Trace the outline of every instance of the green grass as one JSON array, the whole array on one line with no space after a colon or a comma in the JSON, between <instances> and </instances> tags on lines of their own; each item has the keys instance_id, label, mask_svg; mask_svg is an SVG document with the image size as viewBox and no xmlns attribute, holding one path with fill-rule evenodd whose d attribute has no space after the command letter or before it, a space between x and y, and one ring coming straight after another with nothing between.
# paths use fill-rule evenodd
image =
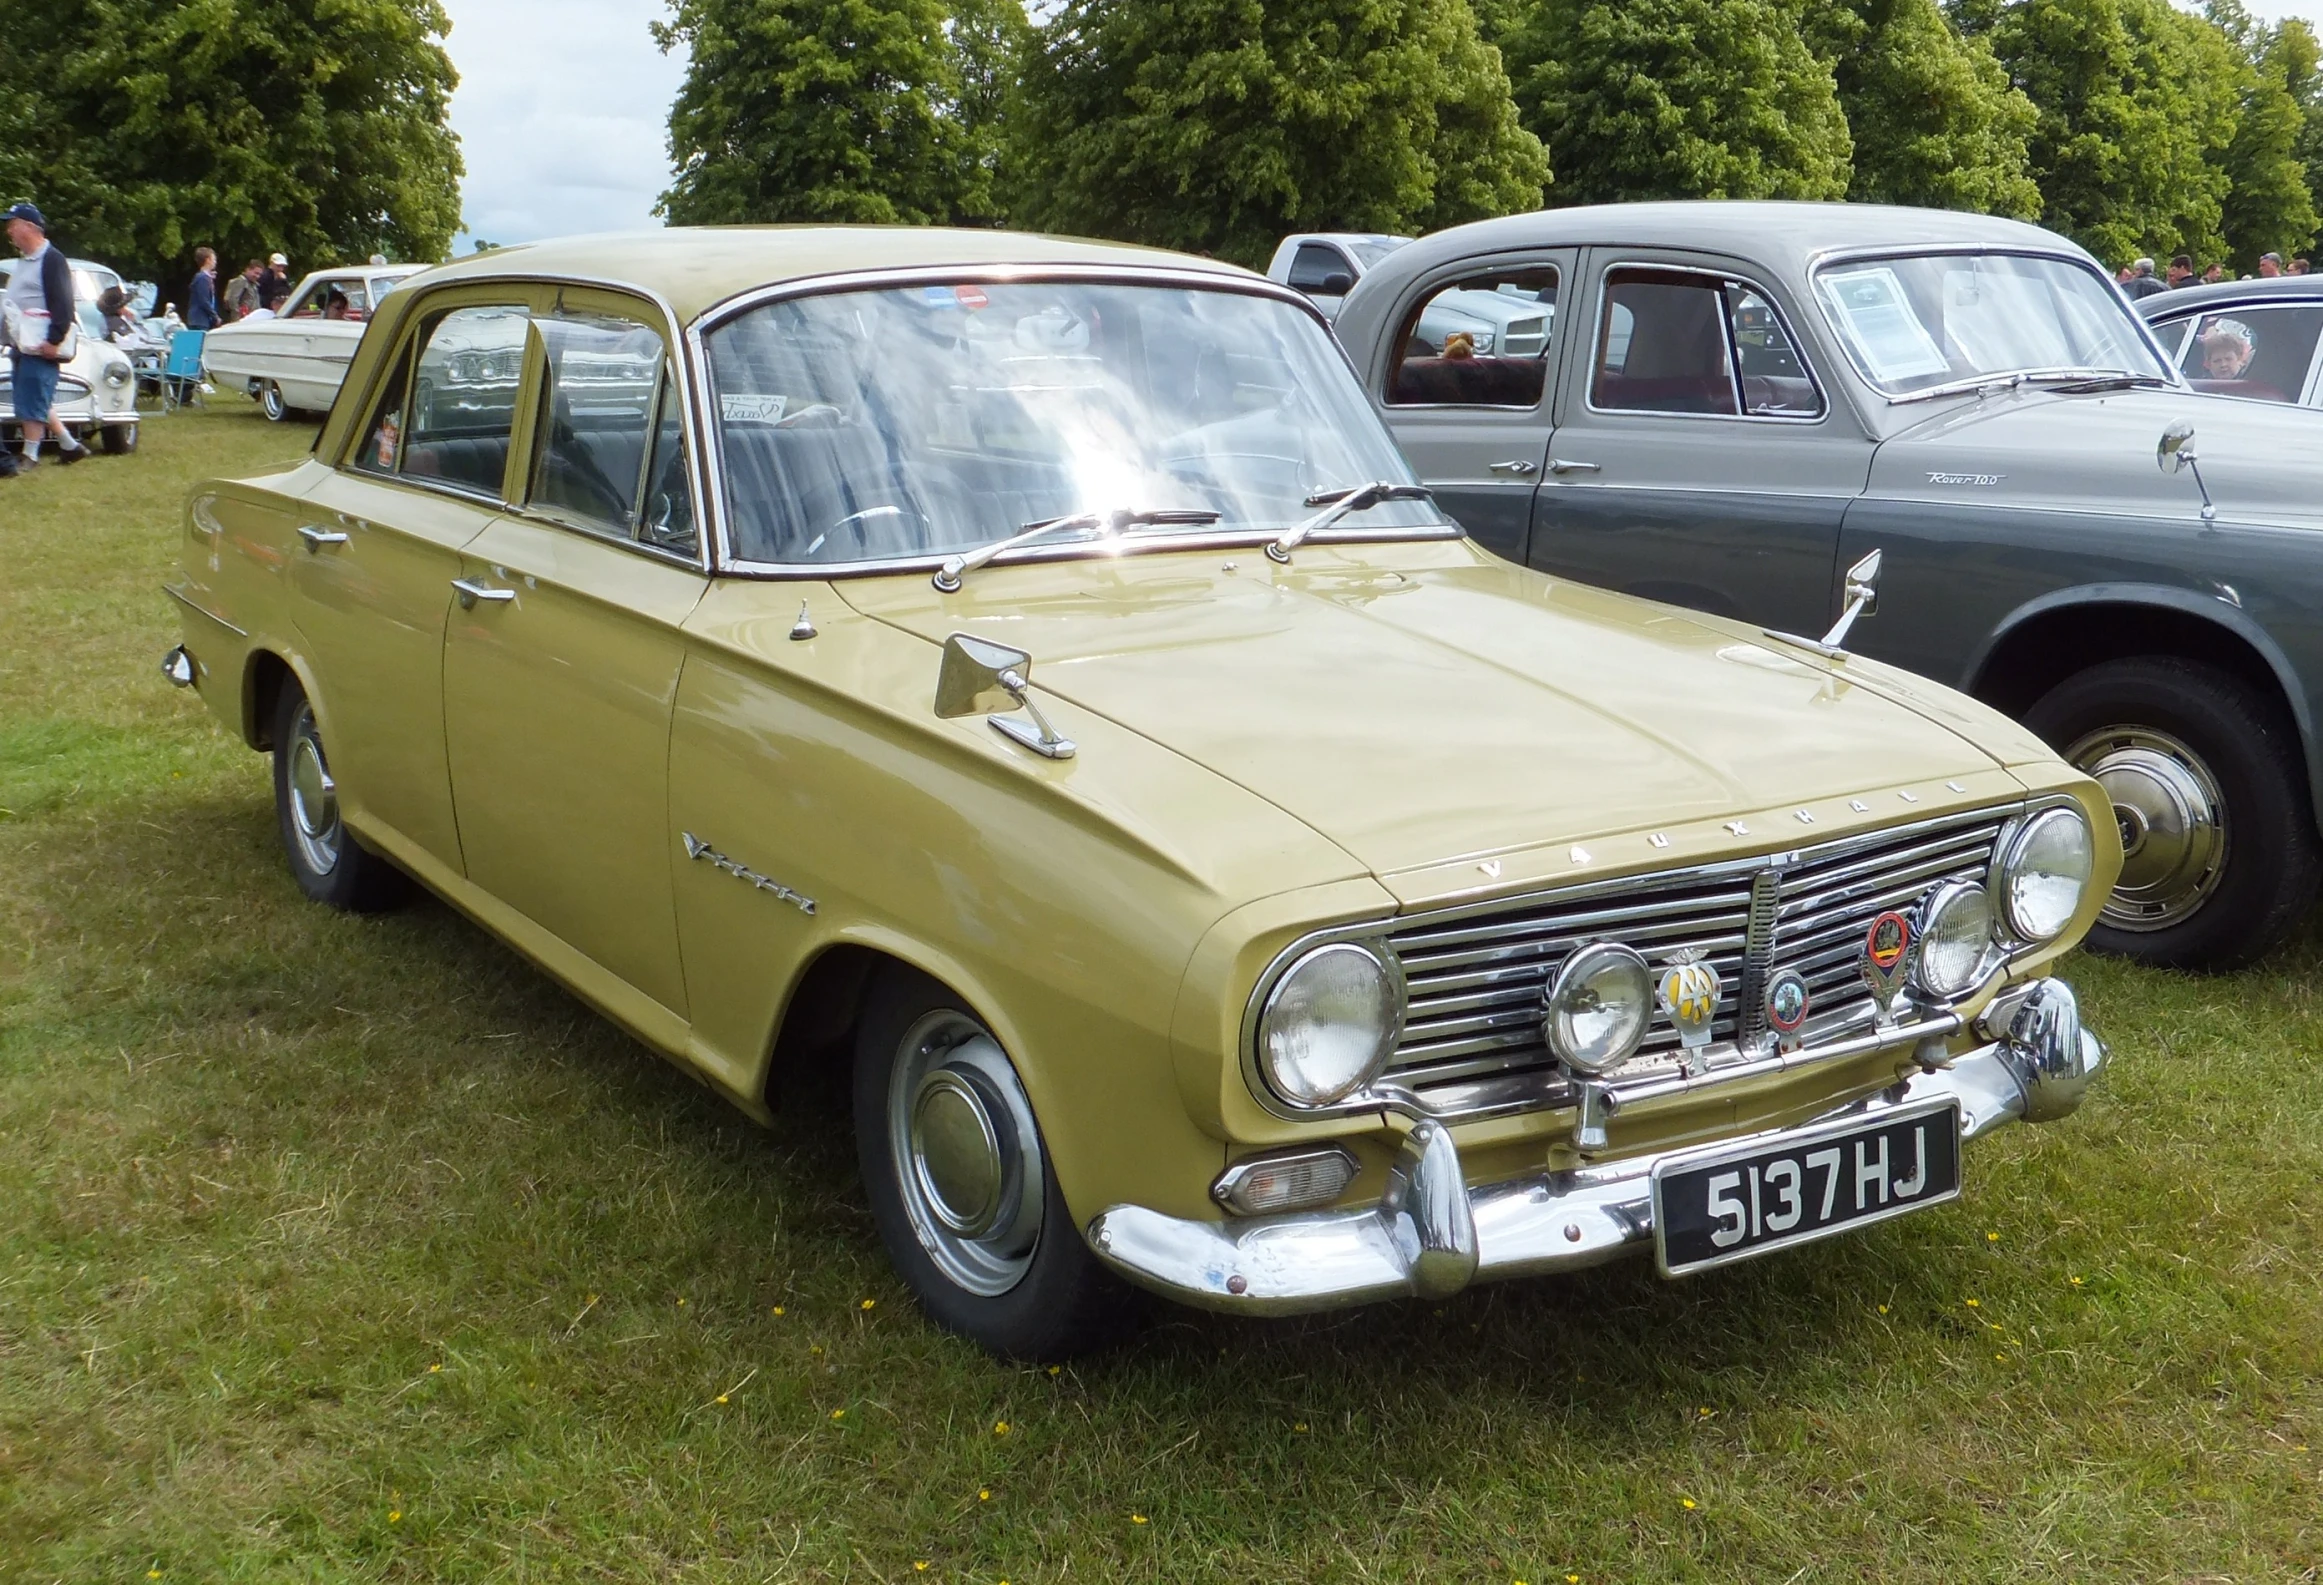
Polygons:
<instances>
[{"instance_id":1,"label":"green grass","mask_svg":"<svg viewBox=\"0 0 2323 1585\"><path fill-rule=\"evenodd\" d=\"M1478 1581L2314 1580L2323 1549L2323 1017L2314 934L2257 972L2206 982L2076 963L2090 1015L2117 1052L2109 1085L2064 1125L2011 1131L1972 1151L1963 1204L1674 1286L1638 1266L1288 1324L1166 1313L1125 1348L1058 1372L1002 1366L927 1327L888 1272L855 1189L843 1115L814 1104L759 1132L438 904L356 921L304 904L276 853L264 767L155 670L175 623L160 591L190 483L295 457L311 436L222 397L213 413L149 421L142 453L0 483L0 1577L30 1581L440 1579Z\"/></svg>"}]
</instances>

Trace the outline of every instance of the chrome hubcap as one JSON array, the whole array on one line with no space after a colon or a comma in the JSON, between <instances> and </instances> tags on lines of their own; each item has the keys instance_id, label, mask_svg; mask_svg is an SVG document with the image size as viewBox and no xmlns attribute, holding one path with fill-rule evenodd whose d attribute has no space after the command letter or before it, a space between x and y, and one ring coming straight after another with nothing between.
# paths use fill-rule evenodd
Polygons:
<instances>
[{"instance_id":1,"label":"chrome hubcap","mask_svg":"<svg viewBox=\"0 0 2323 1585\"><path fill-rule=\"evenodd\" d=\"M1016 1286L1030 1264L1040 1230L1046 1171L1030 1107L1012 1066L990 1034L963 1012L940 1010L917 1021L899 1044L889 1088L888 1128L906 1210L921 1246L948 1279L975 1294L994 1297Z\"/></svg>"},{"instance_id":2,"label":"chrome hubcap","mask_svg":"<svg viewBox=\"0 0 2323 1585\"><path fill-rule=\"evenodd\" d=\"M2069 749L2067 757L2101 784L2112 804L2124 852L2123 874L2101 913L2105 924L2129 931L2156 931L2186 920L2209 899L2223 876L2229 841L2226 806L2215 777L2205 762L2180 740L2153 728L2113 727L2086 736Z\"/></svg>"},{"instance_id":3,"label":"chrome hubcap","mask_svg":"<svg viewBox=\"0 0 2323 1585\"><path fill-rule=\"evenodd\" d=\"M318 875L330 874L338 862L342 833L335 783L329 771L310 706L302 705L293 724L288 781L294 838L308 867Z\"/></svg>"}]
</instances>

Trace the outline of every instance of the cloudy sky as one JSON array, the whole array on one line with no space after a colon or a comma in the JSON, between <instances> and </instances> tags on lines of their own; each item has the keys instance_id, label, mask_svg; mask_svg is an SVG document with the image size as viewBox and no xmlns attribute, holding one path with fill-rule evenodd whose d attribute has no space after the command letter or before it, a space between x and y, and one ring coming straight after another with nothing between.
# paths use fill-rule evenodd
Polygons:
<instances>
[{"instance_id":1,"label":"cloudy sky","mask_svg":"<svg viewBox=\"0 0 2323 1585\"><path fill-rule=\"evenodd\" d=\"M668 14L658 0L445 0L454 24L448 47L462 79L451 110L468 166L463 195L466 229L457 246L463 252L474 237L505 244L564 234L653 225L652 205L671 177L666 148L667 111L685 68L683 59L660 54L647 31L648 21ZM2253 13L2270 18L2301 14L2323 26L2323 0L2247 0Z\"/></svg>"}]
</instances>

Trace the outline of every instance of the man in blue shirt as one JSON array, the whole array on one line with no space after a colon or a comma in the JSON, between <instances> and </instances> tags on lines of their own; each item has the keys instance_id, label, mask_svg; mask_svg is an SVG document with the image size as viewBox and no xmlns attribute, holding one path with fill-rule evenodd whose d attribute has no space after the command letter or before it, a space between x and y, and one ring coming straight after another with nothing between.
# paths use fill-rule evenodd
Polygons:
<instances>
[{"instance_id":1,"label":"man in blue shirt","mask_svg":"<svg viewBox=\"0 0 2323 1585\"><path fill-rule=\"evenodd\" d=\"M189 329L205 331L219 324L216 279L216 256L213 249L205 246L197 248L195 254L197 269L189 288L185 323Z\"/></svg>"},{"instance_id":2,"label":"man in blue shirt","mask_svg":"<svg viewBox=\"0 0 2323 1585\"><path fill-rule=\"evenodd\" d=\"M42 440L54 429L61 463L75 463L87 454L62 423L51 423L51 408L63 361L58 343L75 329L74 296L70 267L61 250L48 243L44 214L30 202L17 202L4 213L8 238L24 258L4 293L8 311L0 317L10 328L12 361L12 410L24 442L20 468L35 465Z\"/></svg>"}]
</instances>

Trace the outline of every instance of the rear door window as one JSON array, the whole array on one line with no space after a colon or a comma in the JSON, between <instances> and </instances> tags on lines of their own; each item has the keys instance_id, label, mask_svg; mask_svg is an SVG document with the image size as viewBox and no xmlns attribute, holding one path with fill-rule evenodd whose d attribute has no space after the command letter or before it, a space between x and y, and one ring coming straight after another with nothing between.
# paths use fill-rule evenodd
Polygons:
<instances>
[{"instance_id":1,"label":"rear door window","mask_svg":"<svg viewBox=\"0 0 2323 1585\"><path fill-rule=\"evenodd\" d=\"M2323 306L2284 306L2234 309L2199 315L2179 352L2179 369L2197 390L2258 400L2289 403L2303 399L2315 365L2318 339L2323 336Z\"/></svg>"},{"instance_id":2,"label":"rear door window","mask_svg":"<svg viewBox=\"0 0 2323 1585\"><path fill-rule=\"evenodd\" d=\"M1591 386L1590 405L1604 411L1723 416L1813 418L1825 411L1820 391L1780 313L1763 293L1747 284L1712 274L1627 266L1608 271Z\"/></svg>"},{"instance_id":3,"label":"rear door window","mask_svg":"<svg viewBox=\"0 0 2323 1585\"><path fill-rule=\"evenodd\" d=\"M500 499L526 354L529 315L522 307L493 305L457 308L443 314L425 328L415 361L409 421L401 440L401 474L431 481Z\"/></svg>"},{"instance_id":4,"label":"rear door window","mask_svg":"<svg viewBox=\"0 0 2323 1585\"><path fill-rule=\"evenodd\" d=\"M1557 309L1558 273L1554 266L1535 265L1477 274L1436 287L1406 318L1385 397L1390 406L1482 406L1528 409L1538 406L1545 391Z\"/></svg>"},{"instance_id":5,"label":"rear door window","mask_svg":"<svg viewBox=\"0 0 2323 1585\"><path fill-rule=\"evenodd\" d=\"M645 497L651 467L669 471L661 419L665 405L675 419L675 401L665 402L666 351L660 333L643 323L617 315L585 312L538 316L532 322L542 345L542 382L529 501L531 506L581 528L626 539L637 538L647 517ZM690 539L690 504L681 529L674 497L667 505L655 542L672 549L674 539Z\"/></svg>"}]
</instances>

